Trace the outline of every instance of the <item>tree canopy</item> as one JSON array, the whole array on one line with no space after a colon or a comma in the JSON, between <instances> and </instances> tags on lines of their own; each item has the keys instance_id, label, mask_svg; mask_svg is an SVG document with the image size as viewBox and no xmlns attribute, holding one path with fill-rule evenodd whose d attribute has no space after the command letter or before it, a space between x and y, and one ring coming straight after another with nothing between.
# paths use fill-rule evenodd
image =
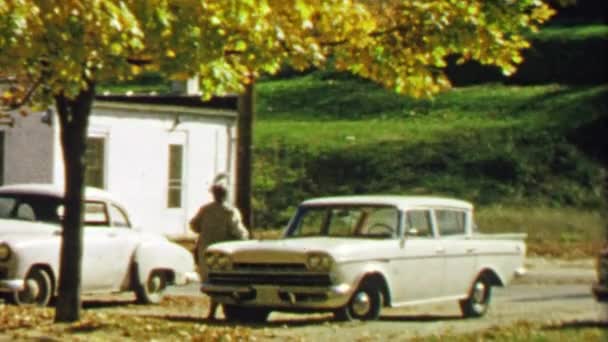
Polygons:
<instances>
[{"instance_id":1,"label":"tree canopy","mask_svg":"<svg viewBox=\"0 0 608 342\"><path fill-rule=\"evenodd\" d=\"M449 83L442 72L447 56L456 55L463 60L474 59L486 64L498 65L508 75L521 60L520 50L529 46L524 35L550 17L553 11L540 0L435 0L431 1L389 0L385 1L365 0L174 0L65 0L61 1L27 0L0 0L0 70L10 73L25 83L4 97L27 95L30 86L37 86L33 99L49 100L54 94L63 93L73 98L91 81L122 80L131 78L145 68L157 70L172 77L185 77L199 73L203 92L207 95L236 91L253 75L276 72L285 64L300 68L325 65L329 61L339 70L345 70L376 81L398 92L418 96L429 95L448 87Z\"/></svg>"},{"instance_id":2,"label":"tree canopy","mask_svg":"<svg viewBox=\"0 0 608 342\"><path fill-rule=\"evenodd\" d=\"M520 51L528 46L525 36L554 13L542 0L170 0L0 0L0 75L8 78L11 85L0 97L7 108L17 108L25 104L46 106L54 102L58 113L66 175L66 200L59 291L56 321L71 321L79 319L80 260L82 251L82 216L83 158L88 122L96 84L100 82L126 80L146 69L153 69L168 77L184 78L198 74L204 96L240 91L258 75L276 73L284 64L299 68L331 66L370 79L398 92L415 96L429 96L451 86L443 71L448 57L457 55L460 61L474 60L499 67L509 75L522 60Z\"/></svg>"}]
</instances>

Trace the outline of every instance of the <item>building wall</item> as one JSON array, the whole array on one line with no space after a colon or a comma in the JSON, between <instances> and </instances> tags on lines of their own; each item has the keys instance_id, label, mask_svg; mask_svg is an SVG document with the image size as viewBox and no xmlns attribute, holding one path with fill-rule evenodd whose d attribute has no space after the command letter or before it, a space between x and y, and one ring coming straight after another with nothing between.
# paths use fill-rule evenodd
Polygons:
<instances>
[{"instance_id":1,"label":"building wall","mask_svg":"<svg viewBox=\"0 0 608 342\"><path fill-rule=\"evenodd\" d=\"M187 223L201 204L210 200L209 188L216 174L222 172L231 173L233 153L230 138L235 120L229 116L208 117L189 112L181 112L175 109L160 110L159 106L153 107L112 106L96 104L90 121L89 136L104 137L106 142L105 149L105 181L104 188L121 199L128 209L134 224L146 231L151 231L174 237L189 235ZM183 143L184 148L182 208L167 208L169 164L169 147L170 143ZM63 184L63 166L60 154L55 160L54 183ZM59 147L59 142L56 137L54 146Z\"/></svg>"},{"instance_id":2,"label":"building wall","mask_svg":"<svg viewBox=\"0 0 608 342\"><path fill-rule=\"evenodd\" d=\"M4 169L2 173L4 178L0 180L3 184L30 183L47 183L53 180L52 174L55 151L52 143L53 139L53 129L49 125L42 122L44 113L31 113L25 117L14 113L13 117L15 118L13 127L3 126L0 128L4 133L4 150L0 152L0 158L3 158Z\"/></svg>"}]
</instances>

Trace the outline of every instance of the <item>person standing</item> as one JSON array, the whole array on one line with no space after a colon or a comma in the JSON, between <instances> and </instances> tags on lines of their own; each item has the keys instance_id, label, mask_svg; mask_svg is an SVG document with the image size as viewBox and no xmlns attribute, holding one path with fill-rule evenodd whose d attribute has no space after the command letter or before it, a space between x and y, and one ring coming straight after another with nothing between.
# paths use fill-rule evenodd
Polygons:
<instances>
[{"instance_id":1,"label":"person standing","mask_svg":"<svg viewBox=\"0 0 608 342\"><path fill-rule=\"evenodd\" d=\"M238 209L231 206L227 201L228 194L227 183L227 176L222 174L216 177L210 190L213 196L213 201L200 207L195 216L191 219L189 224L192 231L198 234L196 245L196 255L199 274L202 282L207 281L208 275L208 270L204 258L204 254L207 248L213 243L230 240L249 239L249 233L242 222L241 215ZM218 303L211 299L208 319L215 319L215 312L217 311Z\"/></svg>"}]
</instances>

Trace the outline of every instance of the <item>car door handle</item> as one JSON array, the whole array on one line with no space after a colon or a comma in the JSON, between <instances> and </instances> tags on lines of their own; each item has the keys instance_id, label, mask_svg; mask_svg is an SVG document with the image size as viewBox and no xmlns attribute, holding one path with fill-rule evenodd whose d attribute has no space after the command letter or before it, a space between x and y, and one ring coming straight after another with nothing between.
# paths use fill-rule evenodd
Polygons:
<instances>
[{"instance_id":1,"label":"car door handle","mask_svg":"<svg viewBox=\"0 0 608 342\"><path fill-rule=\"evenodd\" d=\"M465 250L467 251L466 252L470 254L476 252L476 249L474 248L469 248Z\"/></svg>"},{"instance_id":2,"label":"car door handle","mask_svg":"<svg viewBox=\"0 0 608 342\"><path fill-rule=\"evenodd\" d=\"M445 248L441 247L436 249L436 254L445 254Z\"/></svg>"}]
</instances>

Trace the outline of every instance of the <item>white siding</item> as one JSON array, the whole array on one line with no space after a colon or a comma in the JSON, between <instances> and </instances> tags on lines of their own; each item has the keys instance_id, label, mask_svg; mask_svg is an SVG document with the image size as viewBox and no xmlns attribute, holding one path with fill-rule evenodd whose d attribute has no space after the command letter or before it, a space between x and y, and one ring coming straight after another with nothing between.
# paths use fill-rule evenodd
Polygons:
<instances>
[{"instance_id":1,"label":"white siding","mask_svg":"<svg viewBox=\"0 0 608 342\"><path fill-rule=\"evenodd\" d=\"M89 136L106 136L106 179L106 189L120 198L130 212L133 223L146 231L156 232L175 237L189 234L187 223L201 204L210 200L209 188L216 173L230 171L229 160L235 155L227 153L230 147L228 134L232 126L232 120L228 118L211 118L193 114L179 114L179 123L175 125L176 114L169 112L162 112L157 109L151 113L122 109L94 108L89 127ZM184 175L182 208L167 208L169 144L177 138L184 140ZM54 181L59 184L63 184L63 174L62 155L56 157Z\"/></svg>"},{"instance_id":2,"label":"white siding","mask_svg":"<svg viewBox=\"0 0 608 342\"><path fill-rule=\"evenodd\" d=\"M23 116L16 114L13 115L15 118L13 127L0 127L5 132L4 151L0 155L4 158L3 162L4 166L4 184L31 183L36 182L47 183L52 181L52 163L54 152L53 147L51 143L53 138L53 130L49 125L42 122L43 113L39 112Z\"/></svg>"}]
</instances>

